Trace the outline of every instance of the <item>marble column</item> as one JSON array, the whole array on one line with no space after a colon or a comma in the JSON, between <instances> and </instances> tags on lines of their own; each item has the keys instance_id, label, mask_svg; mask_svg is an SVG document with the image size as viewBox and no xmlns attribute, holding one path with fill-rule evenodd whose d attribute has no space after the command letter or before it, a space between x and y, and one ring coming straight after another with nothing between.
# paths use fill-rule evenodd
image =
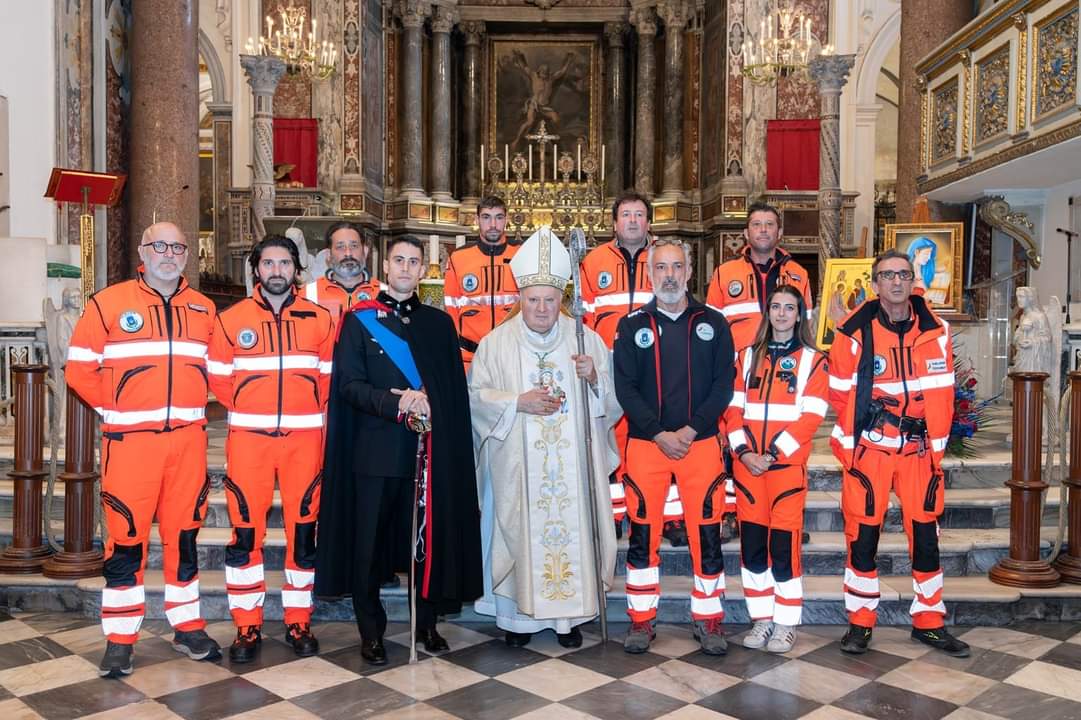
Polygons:
<instances>
[{"instance_id":1,"label":"marble column","mask_svg":"<svg viewBox=\"0 0 1081 720\"><path fill-rule=\"evenodd\" d=\"M666 199L677 199L682 195L683 169L684 31L689 19L690 9L684 0L664 0L658 6L657 11L665 26L664 136L663 149L662 194Z\"/></svg>"},{"instance_id":2,"label":"marble column","mask_svg":"<svg viewBox=\"0 0 1081 720\"><path fill-rule=\"evenodd\" d=\"M156 210L158 221L172 221L184 232L193 251L189 253L186 275L191 282L198 283L198 121L199 97L197 40L198 26L198 0L146 0L133 4L132 13L130 139L131 154L128 187L130 207L130 277L139 263L137 249L144 229L151 224Z\"/></svg>"},{"instance_id":3,"label":"marble column","mask_svg":"<svg viewBox=\"0 0 1081 720\"><path fill-rule=\"evenodd\" d=\"M899 107L911 110L899 113L898 122L896 209L897 223L910 222L917 193L916 182L923 171L920 160L920 135L921 115L919 111L922 95L915 67L920 60L973 18L973 3L969 0L904 0L901 4L901 27L899 75L900 88Z\"/></svg>"},{"instance_id":4,"label":"marble column","mask_svg":"<svg viewBox=\"0 0 1081 720\"><path fill-rule=\"evenodd\" d=\"M207 107L212 116L213 154L214 252L214 261L213 272L227 275L229 271L229 255L230 229L228 207L228 190L231 186L231 167L232 105L228 103L208 103Z\"/></svg>"},{"instance_id":5,"label":"marble column","mask_svg":"<svg viewBox=\"0 0 1081 720\"><path fill-rule=\"evenodd\" d=\"M462 121L463 127L462 176L464 180L463 200L478 200L483 193L480 181L480 162L479 147L483 140L481 135L483 99L482 74L483 73L480 44L485 31L485 24L481 21L470 21L459 25L464 37L462 90L463 106Z\"/></svg>"},{"instance_id":6,"label":"marble column","mask_svg":"<svg viewBox=\"0 0 1081 720\"><path fill-rule=\"evenodd\" d=\"M607 106L605 131L606 179L604 191L606 196L613 197L625 189L626 145L627 80L626 75L624 46L628 25L623 22L610 22L605 24L604 29L608 50L606 55L607 75L606 102Z\"/></svg>"},{"instance_id":7,"label":"marble column","mask_svg":"<svg viewBox=\"0 0 1081 720\"><path fill-rule=\"evenodd\" d=\"M816 58L810 62L810 74L818 86L821 104L820 115L820 172L818 196L820 251L825 257L834 258L840 257L842 191L840 185L840 97L854 63L855 55L831 55Z\"/></svg>"},{"instance_id":8,"label":"marble column","mask_svg":"<svg viewBox=\"0 0 1081 720\"><path fill-rule=\"evenodd\" d=\"M431 6L421 0L399 0L396 10L402 24L401 102L399 114L401 129L399 144L400 152L400 193L405 196L424 196L423 177L423 139L422 116L423 106L422 47L424 22L431 12Z\"/></svg>"},{"instance_id":9,"label":"marble column","mask_svg":"<svg viewBox=\"0 0 1081 720\"><path fill-rule=\"evenodd\" d=\"M253 93L254 109L252 124L253 144L252 211L258 221L274 214L275 190L273 159L273 98L278 84L286 70L284 62L275 56L240 55L240 62ZM253 237L257 242L262 236L258 222L253 228Z\"/></svg>"},{"instance_id":10,"label":"marble column","mask_svg":"<svg viewBox=\"0 0 1081 720\"><path fill-rule=\"evenodd\" d=\"M451 65L450 34L458 18L456 9L441 5L434 7L431 22L432 37L430 57L430 117L431 139L429 147L429 176L431 193L434 200L451 201L451 137L449 119L451 115Z\"/></svg>"},{"instance_id":11,"label":"marble column","mask_svg":"<svg viewBox=\"0 0 1081 720\"><path fill-rule=\"evenodd\" d=\"M655 99L656 74L655 61L655 39L657 28L657 20L653 7L643 7L633 11L632 20L638 34L635 144L635 190L650 197L654 190L655 162L655 127L654 120L656 112Z\"/></svg>"}]
</instances>

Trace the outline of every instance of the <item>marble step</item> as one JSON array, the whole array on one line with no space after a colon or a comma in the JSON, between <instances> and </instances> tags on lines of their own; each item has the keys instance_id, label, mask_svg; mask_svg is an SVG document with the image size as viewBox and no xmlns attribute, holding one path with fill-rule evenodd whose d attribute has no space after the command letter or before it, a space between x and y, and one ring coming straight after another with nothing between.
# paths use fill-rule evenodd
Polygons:
<instances>
[{"instance_id":1,"label":"marble step","mask_svg":"<svg viewBox=\"0 0 1081 720\"><path fill-rule=\"evenodd\" d=\"M997 561L1008 554L1009 530L1004 528L985 529L943 529L940 536L940 557L944 573L951 578L986 574ZM847 542L843 533L812 531L803 549L802 562L804 574L814 576L844 574ZM199 567L204 570L223 570L227 545L233 539L230 528L207 527L202 529L198 537ZM881 573L903 575L910 572L907 538L902 532L884 532L881 537L877 562ZM663 540L659 552L662 577L690 577L692 573L691 559L687 547L673 547ZM283 569L286 546L283 528L268 528L263 550L264 564L269 571ZM738 578L740 565L740 542L736 538L723 546L726 573ZM162 547L155 528L152 532L148 554L148 568L156 570L162 568ZM616 575L624 576L628 541L626 537L617 542ZM1042 530L1041 552L1046 555L1050 551L1057 528L1046 525ZM0 543L5 545L11 542L11 519L0 519Z\"/></svg>"},{"instance_id":2,"label":"marble step","mask_svg":"<svg viewBox=\"0 0 1081 720\"><path fill-rule=\"evenodd\" d=\"M944 512L939 525L944 529L983 529L1008 527L1010 494L1006 487L989 488L952 488L946 491ZM804 520L807 531L841 532L844 526L841 510L841 495L840 491L812 490L808 492ZM226 491L221 488L214 488L210 495L204 527L227 528L231 526L228 515ZM1043 525L1054 525L1058 524L1059 488L1051 487L1046 496ZM0 480L0 518L10 518L13 511L13 480ZM892 495L884 526L887 532L901 532L903 528L899 504ZM274 498L268 518L268 528L279 528L283 525L279 493L275 491ZM54 493L52 515L59 527L63 518L63 483L58 483Z\"/></svg>"},{"instance_id":3,"label":"marble step","mask_svg":"<svg viewBox=\"0 0 1081 720\"><path fill-rule=\"evenodd\" d=\"M984 576L947 579L943 592L948 624L996 626L1027 619L1074 622L1081 620L1081 585L1063 585L1047 589L1021 589L995 585ZM55 581L38 576L0 575L0 605L26 611L79 611L88 617L96 617L100 610L101 578ZM842 576L835 575L805 577L803 622L810 624L846 624L842 594ZM911 579L904 575L882 575L879 623L905 625L910 622L909 608L913 595ZM662 578L662 594L658 610L659 622L690 622L691 579L683 577ZM200 576L202 617L212 621L229 619L223 571L203 571ZM724 605L727 623L749 623L738 576L728 578ZM353 621L352 605L349 599L316 599L315 621ZM145 577L148 619L164 619L162 572L149 570ZM266 620L281 620L280 588L284 577L282 572L267 572L268 591L264 608ZM390 621L408 621L408 601L403 587L383 590L383 598ZM607 616L610 622L627 622L625 587L619 577L607 597ZM490 617L476 614L468 603L456 619L468 621L491 621ZM213 627L227 642L234 632L228 625Z\"/></svg>"}]
</instances>

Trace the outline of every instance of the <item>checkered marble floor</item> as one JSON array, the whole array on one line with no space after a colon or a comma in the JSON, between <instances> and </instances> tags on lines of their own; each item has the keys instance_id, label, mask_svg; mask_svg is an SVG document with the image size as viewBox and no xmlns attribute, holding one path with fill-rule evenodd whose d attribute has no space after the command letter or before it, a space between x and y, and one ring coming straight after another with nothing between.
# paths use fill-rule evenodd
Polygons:
<instances>
[{"instance_id":1,"label":"checkered marble floor","mask_svg":"<svg viewBox=\"0 0 1081 720\"><path fill-rule=\"evenodd\" d=\"M388 666L373 668L360 659L356 629L351 623L325 623L315 627L323 648L319 657L298 660L284 643L279 627L269 625L259 661L245 666L189 661L170 649L171 632L162 620L146 623L137 649L135 674L121 681L98 679L96 669L104 644L97 622L75 614L0 614L0 718L123 718L127 720L246 718L468 718L472 720L590 718L621 720L740 718L880 719L971 720L1081 719L1081 623L1025 623L1006 628L955 628L974 647L971 659L949 659L910 641L907 628L877 628L870 653L853 659L837 649L844 627L804 627L794 650L783 657L745 649L737 643L746 627L731 626L729 655L717 658L700 654L687 626L661 625L650 653L635 656L624 653L620 644L626 625L611 626L613 640L603 646L590 625L583 648L571 652L560 647L551 633L538 634L526 649L509 649L494 625L446 623L439 626L453 650L408 666L407 628L392 624L387 633ZM235 634L230 622L212 624L208 631L225 646Z\"/></svg>"}]
</instances>

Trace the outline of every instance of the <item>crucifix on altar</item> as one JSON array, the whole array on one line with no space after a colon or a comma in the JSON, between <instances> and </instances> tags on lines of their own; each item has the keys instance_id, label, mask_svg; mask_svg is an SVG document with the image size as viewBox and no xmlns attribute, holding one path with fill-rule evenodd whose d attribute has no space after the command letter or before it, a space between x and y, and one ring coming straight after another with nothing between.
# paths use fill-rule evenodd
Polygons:
<instances>
[{"instance_id":1,"label":"crucifix on altar","mask_svg":"<svg viewBox=\"0 0 1081 720\"><path fill-rule=\"evenodd\" d=\"M539 180L542 185L545 181L545 150L546 146L550 141L554 144L553 157L558 157L558 146L553 143L561 138L559 135L549 134L547 130L545 121L541 120L537 128L536 133L525 135L526 139L538 143L539 147L540 176ZM553 181L557 178L557 168L553 165ZM530 178L532 175L532 167L530 167ZM532 155L530 151L530 166Z\"/></svg>"}]
</instances>

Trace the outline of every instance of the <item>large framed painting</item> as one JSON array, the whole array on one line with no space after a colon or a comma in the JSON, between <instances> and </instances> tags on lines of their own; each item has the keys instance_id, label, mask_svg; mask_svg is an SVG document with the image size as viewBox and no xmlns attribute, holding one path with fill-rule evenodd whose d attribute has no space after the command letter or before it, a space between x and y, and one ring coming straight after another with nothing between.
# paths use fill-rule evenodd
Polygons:
<instances>
[{"instance_id":1,"label":"large framed painting","mask_svg":"<svg viewBox=\"0 0 1081 720\"><path fill-rule=\"evenodd\" d=\"M819 306L816 343L821 350L829 350L834 340L837 325L853 310L865 301L875 296L871 287L871 269L874 258L863 258L849 259L831 258L827 259Z\"/></svg>"},{"instance_id":2,"label":"large framed painting","mask_svg":"<svg viewBox=\"0 0 1081 720\"><path fill-rule=\"evenodd\" d=\"M912 263L915 274L914 288L921 288L933 309L939 312L962 313L962 268L964 260L963 235L963 223L924 223L920 224L892 224L886 226L885 248L894 248L907 255Z\"/></svg>"},{"instance_id":3,"label":"large framed painting","mask_svg":"<svg viewBox=\"0 0 1081 720\"><path fill-rule=\"evenodd\" d=\"M493 151L501 154L507 145L512 156L514 152L526 152L529 144L537 145L537 141L528 139L527 135L535 135L542 121L548 134L558 136L554 142L564 151L575 153L577 145L599 149L601 134L599 105L601 98L601 63L599 38L586 35L562 35L557 38L539 38L535 35L508 35L492 37L490 41L490 84L488 142Z\"/></svg>"}]
</instances>

